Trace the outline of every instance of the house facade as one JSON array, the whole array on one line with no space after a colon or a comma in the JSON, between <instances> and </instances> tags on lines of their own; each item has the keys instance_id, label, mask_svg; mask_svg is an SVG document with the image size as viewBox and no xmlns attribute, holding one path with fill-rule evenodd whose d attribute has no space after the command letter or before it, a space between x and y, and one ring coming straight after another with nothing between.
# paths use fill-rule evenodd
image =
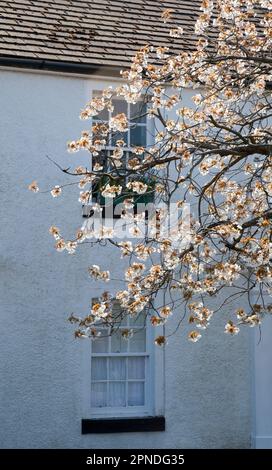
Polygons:
<instances>
[{"instance_id":1,"label":"house facade","mask_svg":"<svg viewBox=\"0 0 272 470\"><path fill-rule=\"evenodd\" d=\"M87 124L78 119L79 111L91 97L109 85L118 86L121 81L119 70L129 66L132 54L147 41L160 45L168 42L167 25L158 26L162 9L171 8L177 10L177 22L188 31L184 44L177 43L175 47L194 47L190 32L200 2L182 1L159 2L146 0L124 1L49 1L19 0L14 2L1 2L0 53L1 223L0 271L1 275L1 340L0 448L231 448L272 447L272 420L271 322L267 320L262 332L262 342L255 330L244 330L239 337L230 338L222 332L222 324L236 305L229 305L220 318L216 318L197 344L187 342L177 333L172 336L165 348L155 347L152 329L139 322L130 325L137 333L134 339L124 343L120 337L95 342L74 339L73 328L67 320L71 313L87 312L91 301L103 292L104 286L90 280L87 271L89 265L96 264L113 272L115 280L121 277L122 267L118 255L111 247L82 246L76 255L57 253L47 229L52 225L58 225L67 239L85 222L74 189L65 191L65 198L53 199L46 193L35 196L27 191L28 184L36 178L42 191L70 180L47 157L55 161L62 167L87 165L88 154L67 154L67 141L77 137ZM110 281L106 289L113 293L118 289L118 281ZM142 123L141 130L135 138L144 138L148 124ZM170 332L176 325L175 315L166 325ZM184 90L184 102L190 99L191 90Z\"/></svg>"}]
</instances>

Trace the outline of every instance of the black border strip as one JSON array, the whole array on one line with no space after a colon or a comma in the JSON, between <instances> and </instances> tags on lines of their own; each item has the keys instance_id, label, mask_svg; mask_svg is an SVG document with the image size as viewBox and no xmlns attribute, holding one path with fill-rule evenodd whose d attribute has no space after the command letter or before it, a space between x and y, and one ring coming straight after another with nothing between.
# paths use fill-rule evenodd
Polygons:
<instances>
[{"instance_id":1,"label":"black border strip","mask_svg":"<svg viewBox=\"0 0 272 470\"><path fill-rule=\"evenodd\" d=\"M165 431L165 417L161 416L155 417L133 418L126 418L100 419L82 419L82 434L103 433L111 433L134 432L150 432Z\"/></svg>"},{"instance_id":2,"label":"black border strip","mask_svg":"<svg viewBox=\"0 0 272 470\"><path fill-rule=\"evenodd\" d=\"M133 442L129 449L76 449L73 450L69 449L12 449L0 450L0 459L2 466L6 463L7 468L11 468L11 463L19 468L26 464L27 468L31 468L36 469L41 467L41 462L46 465L51 465L60 468L70 468L75 466L76 469L81 468L92 468L96 466L101 470L103 462L107 468L127 469L130 464L139 465L162 464L168 465L173 464L181 469L186 468L195 470L197 466L200 469L208 467L212 469L224 464L229 468L233 468L235 463L236 467L265 468L269 469L271 466L271 460L272 450L232 449L207 449L203 450L169 448L165 449L133 449Z\"/></svg>"}]
</instances>

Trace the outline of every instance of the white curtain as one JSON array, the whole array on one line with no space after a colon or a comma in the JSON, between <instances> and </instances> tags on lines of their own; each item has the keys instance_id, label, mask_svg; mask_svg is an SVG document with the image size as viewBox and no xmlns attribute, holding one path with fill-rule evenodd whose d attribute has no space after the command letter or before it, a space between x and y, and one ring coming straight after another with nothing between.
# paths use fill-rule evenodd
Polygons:
<instances>
[{"instance_id":1,"label":"white curtain","mask_svg":"<svg viewBox=\"0 0 272 470\"><path fill-rule=\"evenodd\" d=\"M109 399L108 403L110 407L125 407L126 405L126 383L124 382L110 382L109 385Z\"/></svg>"},{"instance_id":2,"label":"white curtain","mask_svg":"<svg viewBox=\"0 0 272 470\"><path fill-rule=\"evenodd\" d=\"M107 383L105 382L93 382L91 388L91 406L94 407L103 407L107 406Z\"/></svg>"},{"instance_id":3,"label":"white curtain","mask_svg":"<svg viewBox=\"0 0 272 470\"><path fill-rule=\"evenodd\" d=\"M144 405L144 382L129 382L128 385L128 406L140 406Z\"/></svg>"},{"instance_id":4,"label":"white curtain","mask_svg":"<svg viewBox=\"0 0 272 470\"><path fill-rule=\"evenodd\" d=\"M103 380L107 381L107 358L104 358L96 357L92 359L92 364L91 371L92 381L98 381Z\"/></svg>"},{"instance_id":5,"label":"white curtain","mask_svg":"<svg viewBox=\"0 0 272 470\"><path fill-rule=\"evenodd\" d=\"M125 383L126 377L126 358L119 358L113 357L115 358L109 358L109 398L108 402L110 407L121 407L126 406L126 381Z\"/></svg>"},{"instance_id":6,"label":"white curtain","mask_svg":"<svg viewBox=\"0 0 272 470\"><path fill-rule=\"evenodd\" d=\"M128 406L140 406L144 405L144 383L143 379L145 378L145 357L128 357L128 379L141 380L143 381L129 381L128 386Z\"/></svg>"},{"instance_id":7,"label":"white curtain","mask_svg":"<svg viewBox=\"0 0 272 470\"><path fill-rule=\"evenodd\" d=\"M115 407L138 406L143 406L145 402L145 365L146 357L138 357L92 357L92 374L91 399L92 407Z\"/></svg>"},{"instance_id":8,"label":"white curtain","mask_svg":"<svg viewBox=\"0 0 272 470\"><path fill-rule=\"evenodd\" d=\"M129 357L128 360L128 379L144 379L145 377L145 357Z\"/></svg>"},{"instance_id":9,"label":"white curtain","mask_svg":"<svg viewBox=\"0 0 272 470\"><path fill-rule=\"evenodd\" d=\"M115 358L109 358L109 380L126 380L126 358L122 357L122 358L113 357Z\"/></svg>"}]
</instances>

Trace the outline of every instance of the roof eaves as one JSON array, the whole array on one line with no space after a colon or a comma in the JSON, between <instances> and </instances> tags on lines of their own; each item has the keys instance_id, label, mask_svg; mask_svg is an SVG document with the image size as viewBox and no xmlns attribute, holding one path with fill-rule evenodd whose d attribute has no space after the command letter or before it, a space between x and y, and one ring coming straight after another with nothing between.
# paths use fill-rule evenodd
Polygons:
<instances>
[{"instance_id":1,"label":"roof eaves","mask_svg":"<svg viewBox=\"0 0 272 470\"><path fill-rule=\"evenodd\" d=\"M100 65L88 63L82 63L66 61L62 61L43 59L30 58L26 57L26 58L10 56L5 56L1 55L0 58L0 66L13 67L19 68L40 70L60 72L81 74L86 75L98 75L108 77L120 77L120 64L116 65Z\"/></svg>"}]
</instances>

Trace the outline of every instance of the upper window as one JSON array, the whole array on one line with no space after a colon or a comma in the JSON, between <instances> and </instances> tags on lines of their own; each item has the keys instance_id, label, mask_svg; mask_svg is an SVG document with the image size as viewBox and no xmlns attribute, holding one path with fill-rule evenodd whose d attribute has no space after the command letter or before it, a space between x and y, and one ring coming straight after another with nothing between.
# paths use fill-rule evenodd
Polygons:
<instances>
[{"instance_id":1,"label":"upper window","mask_svg":"<svg viewBox=\"0 0 272 470\"><path fill-rule=\"evenodd\" d=\"M111 100L114 107L113 113L105 109L97 115L93 117L93 126L97 123L103 124L107 124L112 115L116 115L122 113L126 114L129 124L129 129L125 132L110 132L107 138L106 148L101 159L101 154L97 160L108 171L112 168L109 158L114 149L118 140L123 140L126 144L122 147L123 151L123 155L121 159L121 166L119 170L120 179L119 184L123 185L124 191L112 201L108 201L108 206L113 208L113 217L120 217L120 210L115 211L115 207L119 204L126 198L131 197L135 200L135 197L130 193L126 187L126 183L128 182L126 172L122 175L123 170L127 165L129 161L133 156L131 152L134 147L145 147L153 142L152 132L148 132L147 125L147 105L143 101L139 101L134 104L127 103L124 99L117 98ZM105 198L101 195L101 190L107 182L107 178L102 178L94 183L92 187L92 201L100 204L103 210L102 217L106 217L105 206ZM153 192L149 189L147 193L137 197L137 203L142 203L146 204L153 201ZM101 135L97 134L93 134L93 141L106 138ZM92 96L100 96L102 91L94 91ZM92 163L96 163L95 157ZM136 158L142 158L140 155Z\"/></svg>"},{"instance_id":2,"label":"upper window","mask_svg":"<svg viewBox=\"0 0 272 470\"><path fill-rule=\"evenodd\" d=\"M109 328L101 327L100 330L101 336L92 341L91 368L91 407L93 415L100 415L113 416L117 417L121 415L146 415L152 413L152 357L153 341L150 336L152 331L146 324L146 313L142 313L133 318L127 316L121 322L116 332L110 335ZM120 317L121 310L119 304L115 301L114 308L114 318ZM122 332L129 329L134 334L126 339L122 336Z\"/></svg>"},{"instance_id":3,"label":"upper window","mask_svg":"<svg viewBox=\"0 0 272 470\"><path fill-rule=\"evenodd\" d=\"M120 99L113 99L112 102L114 109L113 114L106 109L93 118L93 123L98 122L108 123L109 120L112 114L115 115L122 113L126 114L129 124L129 128L127 132L117 132L109 135L108 146L110 148L114 148L117 140L123 139L127 149L137 146L141 146L145 147L147 143L147 124L146 113L147 109L146 105L143 101L139 101L135 104L128 103L124 100ZM101 95L101 92L93 92L94 96Z\"/></svg>"}]
</instances>

